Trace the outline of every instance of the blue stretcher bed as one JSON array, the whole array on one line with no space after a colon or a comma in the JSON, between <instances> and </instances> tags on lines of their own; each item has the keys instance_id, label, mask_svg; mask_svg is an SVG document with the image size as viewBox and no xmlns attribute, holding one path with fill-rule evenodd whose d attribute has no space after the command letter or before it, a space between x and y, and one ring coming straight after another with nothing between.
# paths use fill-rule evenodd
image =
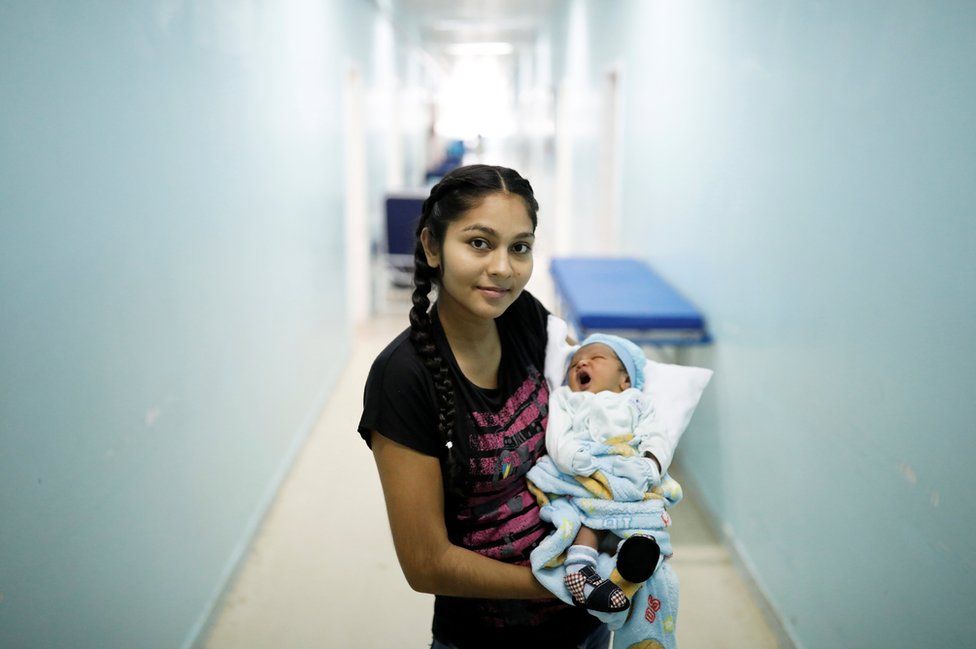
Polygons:
<instances>
[{"instance_id":1,"label":"blue stretcher bed","mask_svg":"<svg viewBox=\"0 0 976 649\"><path fill-rule=\"evenodd\" d=\"M642 260L630 258L558 258L551 261L551 272L567 321L573 325L580 340L590 333L597 331L623 336L639 344L663 346L704 344L711 342L701 313Z\"/></svg>"}]
</instances>

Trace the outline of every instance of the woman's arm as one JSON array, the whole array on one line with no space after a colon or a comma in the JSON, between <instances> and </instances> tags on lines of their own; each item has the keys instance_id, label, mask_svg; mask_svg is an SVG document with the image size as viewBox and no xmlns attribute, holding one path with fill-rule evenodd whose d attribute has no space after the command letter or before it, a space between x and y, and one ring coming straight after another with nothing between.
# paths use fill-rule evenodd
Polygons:
<instances>
[{"instance_id":1,"label":"woman's arm","mask_svg":"<svg viewBox=\"0 0 976 649\"><path fill-rule=\"evenodd\" d=\"M409 584L415 591L448 596L511 599L552 598L552 594L538 583L529 568L494 560L453 544L449 541L445 521L442 475L438 459L420 453L389 439L374 431L371 435L372 447L384 494L394 544L401 568Z\"/></svg>"}]
</instances>

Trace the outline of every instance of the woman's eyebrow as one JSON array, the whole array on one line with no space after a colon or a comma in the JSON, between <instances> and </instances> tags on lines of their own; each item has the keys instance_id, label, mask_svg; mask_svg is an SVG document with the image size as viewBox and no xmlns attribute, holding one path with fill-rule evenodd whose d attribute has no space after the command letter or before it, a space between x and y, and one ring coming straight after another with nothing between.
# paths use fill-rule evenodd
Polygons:
<instances>
[{"instance_id":1,"label":"woman's eyebrow","mask_svg":"<svg viewBox=\"0 0 976 649\"><path fill-rule=\"evenodd\" d=\"M473 224L462 229L461 232L474 231L480 231L484 233L500 239L500 234L494 229L488 226L479 224ZM516 235L514 238L523 238L530 237L534 238L535 236L533 232L524 232Z\"/></svg>"}]
</instances>

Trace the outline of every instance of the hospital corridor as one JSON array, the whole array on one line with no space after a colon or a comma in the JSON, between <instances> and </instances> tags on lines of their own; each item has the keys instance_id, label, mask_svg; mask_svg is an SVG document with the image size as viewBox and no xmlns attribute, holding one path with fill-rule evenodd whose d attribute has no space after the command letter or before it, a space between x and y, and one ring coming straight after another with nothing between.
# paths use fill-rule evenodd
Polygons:
<instances>
[{"instance_id":1,"label":"hospital corridor","mask_svg":"<svg viewBox=\"0 0 976 649\"><path fill-rule=\"evenodd\" d=\"M832 0L0 0L0 649L370 649L431 647L435 596L412 588L394 548L392 483L359 433L373 363L411 324L423 273L462 279L474 266L453 266L417 244L418 222L496 214L489 199L464 205L453 217L442 197L472 164L514 169L539 205L526 252L480 224L467 252L505 261L486 273L529 273L525 291L543 305L538 330L514 318L526 295L493 316L499 333L498 383L478 383L463 362L450 307L481 315L511 290L479 286L464 294L454 278L429 294L445 296L441 361L489 399L506 394L505 356L532 340L537 394L556 395L576 347L591 334L615 334L636 343L638 368L614 347L636 404L647 403L674 447L671 467L616 504L622 484L608 469L631 457L638 441L616 438L597 445L612 461L575 476L565 498L522 474L541 464L554 401L530 401L523 386L488 414L465 409L455 421L495 422L504 445L471 464L497 473L491 485L515 485L540 513L546 541L534 541L522 553L549 551L566 526L549 514L587 521L602 498L622 536L658 535L663 558L652 577L630 589L631 609L608 618L612 649L942 649L976 647L976 3L960 1L836 2ZM505 545L478 550L492 558L517 555L523 500L485 508ZM566 602L575 594L543 576L571 565L569 550L533 573ZM441 470L467 447L438 438ZM522 197L517 214L535 215L522 187L504 186L504 196ZM439 640L457 649L500 645L481 638ZM444 420L444 377L426 374ZM390 408L421 408L400 391ZM427 353L410 337L404 343L420 359ZM450 413L463 388L450 382Z\"/></svg>"}]
</instances>

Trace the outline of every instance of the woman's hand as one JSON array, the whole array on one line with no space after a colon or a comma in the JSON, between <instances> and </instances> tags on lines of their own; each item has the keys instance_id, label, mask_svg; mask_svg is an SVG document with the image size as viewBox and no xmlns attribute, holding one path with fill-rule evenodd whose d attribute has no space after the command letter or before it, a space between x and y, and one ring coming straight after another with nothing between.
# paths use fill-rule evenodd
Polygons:
<instances>
[{"instance_id":1,"label":"woman's hand","mask_svg":"<svg viewBox=\"0 0 976 649\"><path fill-rule=\"evenodd\" d=\"M423 454L391 440L374 431L371 435L372 448L383 490L395 548L401 568L411 588L419 592L462 597L497 598L545 598L554 596L536 581L529 568L494 560L453 544L449 541L445 522L443 485L439 459Z\"/></svg>"}]
</instances>

